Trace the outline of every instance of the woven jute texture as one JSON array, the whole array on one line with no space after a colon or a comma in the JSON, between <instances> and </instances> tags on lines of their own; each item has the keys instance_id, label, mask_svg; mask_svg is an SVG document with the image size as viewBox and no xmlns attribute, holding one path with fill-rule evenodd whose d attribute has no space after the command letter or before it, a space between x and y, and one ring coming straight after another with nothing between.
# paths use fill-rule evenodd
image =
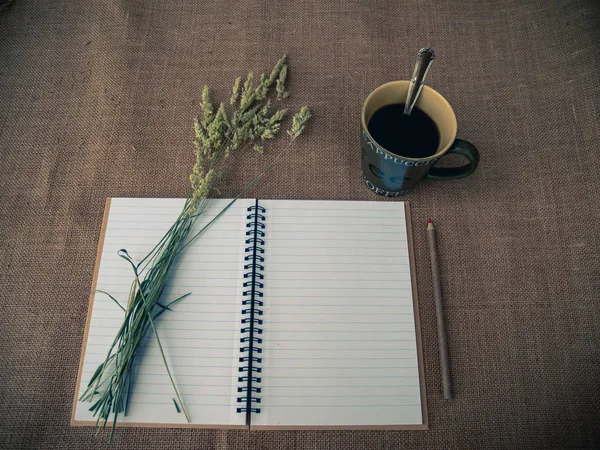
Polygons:
<instances>
[{"instance_id":1,"label":"woven jute texture","mask_svg":"<svg viewBox=\"0 0 600 450\"><path fill-rule=\"evenodd\" d=\"M600 34L600 4L594 0L416 0L344 1L190 0L18 0L0 15L0 446L11 449L26 448L86 449L108 447L105 433L95 438L91 428L71 427L69 421L105 197L185 197L192 163L192 125L204 83L215 88L215 96L225 98L236 75L269 69L284 52L290 55L291 104L312 106L315 118L300 143L249 195L264 198L386 200L371 193L360 181L359 119L362 102L371 90L386 81L409 78L417 49L432 44L437 57L428 82L451 102L459 120L459 135L481 148L481 166L473 176L454 182L425 181L406 197L412 207L430 430L409 432L355 431L303 431L253 432L177 429L119 429L112 448L302 449L397 448L585 448L600 446L600 162ZM436 328L425 227L428 216L436 219L455 396L451 402L442 401ZM232 160L220 195L232 197L264 167L269 158L250 155Z\"/></svg>"}]
</instances>

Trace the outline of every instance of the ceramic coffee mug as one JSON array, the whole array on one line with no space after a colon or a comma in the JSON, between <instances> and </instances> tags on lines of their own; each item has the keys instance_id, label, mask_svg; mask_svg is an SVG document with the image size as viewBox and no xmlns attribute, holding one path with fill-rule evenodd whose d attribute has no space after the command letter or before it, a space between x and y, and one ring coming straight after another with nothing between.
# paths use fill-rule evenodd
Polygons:
<instances>
[{"instance_id":1,"label":"ceramic coffee mug","mask_svg":"<svg viewBox=\"0 0 600 450\"><path fill-rule=\"evenodd\" d=\"M404 103L408 91L409 81L393 81L377 87L367 98L362 109L361 126L362 178L368 188L377 194L391 197L395 197L406 193L424 178L440 180L461 178L473 174L479 162L479 153L475 146L468 142L457 138L457 121L454 111L446 99L431 87L424 86L415 107L426 113L437 125L440 136L440 141L436 154L422 158L412 158L392 153L381 146L370 135L367 125L375 112L386 105ZM460 167L436 168L435 163L445 156L452 153L459 154L468 160L468 164Z\"/></svg>"}]
</instances>

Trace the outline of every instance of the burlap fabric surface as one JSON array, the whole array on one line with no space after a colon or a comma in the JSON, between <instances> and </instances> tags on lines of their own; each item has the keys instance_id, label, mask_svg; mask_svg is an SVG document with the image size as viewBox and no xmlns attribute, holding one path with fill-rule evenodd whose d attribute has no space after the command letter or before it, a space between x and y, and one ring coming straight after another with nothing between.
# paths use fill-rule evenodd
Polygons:
<instances>
[{"instance_id":1,"label":"burlap fabric surface","mask_svg":"<svg viewBox=\"0 0 600 450\"><path fill-rule=\"evenodd\" d=\"M290 54L292 104L312 106L316 118L298 145L249 196L298 199L346 199L383 201L360 184L359 111L366 95L382 82L409 78L417 48L433 44L438 55L428 83L449 99L459 118L459 135L480 147L482 158L479 170L469 179L447 182L425 182L404 198L412 205L430 422L430 431L400 432L283 431L270 432L158 429L120 429L113 448L305 448L579 448L600 445L599 179L600 7L594 0L537 1L297 1L50 1L17 0L0 18L0 445L5 448L105 448L106 435L94 438L92 428L71 428L69 420L105 198L111 196L184 197L192 161L192 121L204 83L225 98L236 75L269 68L284 53ZM450 402L442 401L435 319L425 228L428 215L436 219L456 398ZM233 196L266 165L267 158L252 155L235 159L226 175L222 196Z\"/></svg>"}]
</instances>

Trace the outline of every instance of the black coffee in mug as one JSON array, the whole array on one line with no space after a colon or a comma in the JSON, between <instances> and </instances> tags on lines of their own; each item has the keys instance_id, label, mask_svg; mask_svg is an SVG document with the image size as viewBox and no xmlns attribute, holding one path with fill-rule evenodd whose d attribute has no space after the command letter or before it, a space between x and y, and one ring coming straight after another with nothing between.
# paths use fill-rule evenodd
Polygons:
<instances>
[{"instance_id":1,"label":"black coffee in mug","mask_svg":"<svg viewBox=\"0 0 600 450\"><path fill-rule=\"evenodd\" d=\"M404 104L389 104L374 112L367 126L370 134L380 146L397 155L412 158L425 158L433 155L437 152L440 141L440 135L437 125L426 113L414 107L410 115L404 115Z\"/></svg>"},{"instance_id":2,"label":"black coffee in mug","mask_svg":"<svg viewBox=\"0 0 600 450\"><path fill-rule=\"evenodd\" d=\"M420 95L410 116L403 116L404 102L407 97L410 81L404 80L385 83L371 92L364 103L361 116L361 126L362 180L369 189L379 195L394 197L405 194L424 178L442 180L461 178L472 174L479 165L479 152L473 144L457 138L457 121L453 109L444 97L428 86L423 86ZM449 154L457 154L467 159L467 164L457 167L435 167L435 163Z\"/></svg>"}]
</instances>

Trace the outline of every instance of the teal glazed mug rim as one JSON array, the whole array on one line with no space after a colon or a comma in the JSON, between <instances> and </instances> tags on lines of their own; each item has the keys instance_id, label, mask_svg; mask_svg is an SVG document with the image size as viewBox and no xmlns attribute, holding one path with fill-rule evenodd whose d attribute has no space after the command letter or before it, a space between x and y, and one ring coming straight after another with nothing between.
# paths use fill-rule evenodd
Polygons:
<instances>
[{"instance_id":1,"label":"teal glazed mug rim","mask_svg":"<svg viewBox=\"0 0 600 450\"><path fill-rule=\"evenodd\" d=\"M421 158L413 158L393 153L382 146L370 135L366 121L366 113L367 107L378 93L392 85L401 85L405 84L407 89L410 82L409 80L398 80L385 83L377 87L368 95L363 104L361 115L361 122L364 132L373 143L392 158L400 158L404 160L419 162L424 161L429 161L433 159L438 159L446 154L457 138L457 121L455 112L450 104L439 92L424 84L420 97L415 106L430 116L425 108L421 108L423 96L431 96L444 105L451 117L451 130L444 140L440 139L440 146L435 154ZM397 99L385 104L403 103ZM433 117L432 119L439 128L438 122Z\"/></svg>"}]
</instances>

